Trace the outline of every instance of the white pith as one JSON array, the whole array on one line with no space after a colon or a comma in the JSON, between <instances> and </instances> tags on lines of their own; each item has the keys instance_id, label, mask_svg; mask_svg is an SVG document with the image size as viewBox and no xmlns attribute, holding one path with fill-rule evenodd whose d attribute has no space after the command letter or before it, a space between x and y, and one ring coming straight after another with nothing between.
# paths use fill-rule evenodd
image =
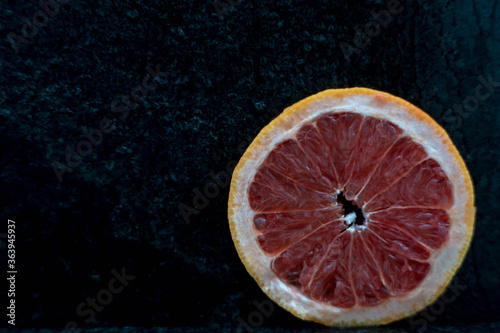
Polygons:
<instances>
[{"instance_id":1,"label":"white pith","mask_svg":"<svg viewBox=\"0 0 500 333\"><path fill-rule=\"evenodd\" d=\"M356 219L356 213L354 212L352 212L348 214L344 217L345 222L346 222L349 226L353 224L353 223Z\"/></svg>"},{"instance_id":2,"label":"white pith","mask_svg":"<svg viewBox=\"0 0 500 333\"><path fill-rule=\"evenodd\" d=\"M437 134L436 129L429 124L408 113L406 108L396 103L390 102L385 103L371 95L348 95L342 98L325 96L317 98L305 107L296 108L292 106L284 111L283 120L276 126L271 128L251 144L259 148L252 150L250 156L238 165L240 177L231 186L231 192L235 195L230 215L234 223L232 234L240 255L247 268L268 296L303 319L318 321L327 325L365 325L388 322L407 316L421 309L437 298L460 264L470 241L473 225L462 222L468 220L469 211L464 203L470 202L470 186L459 167L460 162L449 148L449 138L445 135ZM294 137L299 129L305 124L326 113L337 113L339 112L352 112L387 120L399 126L405 134L424 147L428 155L439 163L453 185L454 204L448 211L451 220L448 239L442 247L430 255L431 270L418 287L406 295L391 297L378 306L372 307L357 306L348 309L331 306L318 302L303 295L296 289L282 282L271 269L272 257L268 257L261 249L257 243L253 225L253 218L255 214L249 205L248 190L255 173L273 148L282 141ZM355 221L355 216L347 216L344 221L350 224ZM354 226L348 231L355 231Z\"/></svg>"}]
</instances>

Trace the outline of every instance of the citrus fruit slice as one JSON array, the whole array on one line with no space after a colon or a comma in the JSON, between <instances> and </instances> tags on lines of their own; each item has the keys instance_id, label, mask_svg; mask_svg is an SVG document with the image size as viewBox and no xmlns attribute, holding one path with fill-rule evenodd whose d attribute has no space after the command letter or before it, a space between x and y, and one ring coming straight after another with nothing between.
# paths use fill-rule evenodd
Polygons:
<instances>
[{"instance_id":1,"label":"citrus fruit slice","mask_svg":"<svg viewBox=\"0 0 500 333\"><path fill-rule=\"evenodd\" d=\"M231 183L228 211L231 234L238 253L247 270L270 298L300 318L334 326L352 326L385 324L411 315L433 302L444 291L462 262L470 243L473 232L475 212L473 186L465 164L445 131L424 112L406 101L386 93L363 88L325 90L309 97L288 108L261 131L246 151L234 171Z\"/></svg>"}]
</instances>

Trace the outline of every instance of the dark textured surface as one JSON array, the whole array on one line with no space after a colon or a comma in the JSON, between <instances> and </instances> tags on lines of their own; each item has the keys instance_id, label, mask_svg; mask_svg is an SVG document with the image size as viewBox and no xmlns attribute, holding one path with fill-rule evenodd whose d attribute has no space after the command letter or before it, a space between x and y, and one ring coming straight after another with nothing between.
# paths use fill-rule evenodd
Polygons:
<instances>
[{"instance_id":1,"label":"dark textured surface","mask_svg":"<svg viewBox=\"0 0 500 333\"><path fill-rule=\"evenodd\" d=\"M467 163L475 185L477 204L476 230L472 246L454 282L463 287L458 297L433 315L424 313L379 331L496 331L493 322L500 321L500 248L498 223L500 120L498 109L500 98L500 8L497 1L428 1L402 2L403 10L382 30L347 60L340 43L355 45L356 28L363 29L372 19L370 12L386 9L389 1L363 1L359 3L290 1L243 1L220 19L210 1L92 1L71 0L15 52L8 38L9 32L22 36L23 16L30 20L40 8L36 1L25 2L3 1L0 6L0 68L1 230L6 230L7 218L17 222L17 326L62 328L72 320L81 327L161 326L172 327L209 328L214 331L237 331L239 318L247 319L256 309L254 303L267 299L244 269L232 244L226 216L228 187L224 185L207 206L189 217L187 225L179 210L179 204L193 206L194 189L201 189L230 162L237 161L251 140L280 110L307 96L328 88L363 86L393 93L423 108L446 129ZM115 129L59 182L50 163L65 163L66 147L74 149L84 137L82 132L97 128L104 116L112 120ZM75 311L78 305L107 287L113 270L123 269L135 277L89 324ZM130 93L157 64L162 72L169 73L123 121L110 107L114 100ZM301 329L305 332L323 331L320 325L302 322L277 306L261 324L263 332ZM479 77L499 82L476 106L472 104ZM1 241L2 267L6 261L6 243ZM6 291L1 287L1 298L7 302ZM468 102L467 110L453 107ZM1 325L7 327L4 313Z\"/></svg>"},{"instance_id":2,"label":"dark textured surface","mask_svg":"<svg viewBox=\"0 0 500 333\"><path fill-rule=\"evenodd\" d=\"M252 329L252 332L259 333L404 333L423 332L420 328L382 327L354 328L309 328L299 329L274 327L274 328L257 327ZM190 333L205 332L210 333L231 332L236 330L205 327L171 327L167 328L163 327L150 327L146 328L142 327L138 328L134 327L122 327L118 328L82 328L81 333L95 333L102 332L113 333L117 332L132 333L146 332L163 333ZM496 333L500 328L500 324L496 323L480 323L482 324L456 325L434 325L424 331L429 332L442 333L446 332L461 333L477 332L486 333ZM58 332L58 330L52 329L15 329L8 332L18 332L29 333L34 332L49 333Z\"/></svg>"}]
</instances>

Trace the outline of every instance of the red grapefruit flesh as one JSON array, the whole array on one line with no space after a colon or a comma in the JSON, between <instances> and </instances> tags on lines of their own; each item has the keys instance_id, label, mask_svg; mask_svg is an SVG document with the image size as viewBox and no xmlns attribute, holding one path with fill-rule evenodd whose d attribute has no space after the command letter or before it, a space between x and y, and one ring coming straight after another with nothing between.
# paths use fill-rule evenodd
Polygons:
<instances>
[{"instance_id":1,"label":"red grapefruit flesh","mask_svg":"<svg viewBox=\"0 0 500 333\"><path fill-rule=\"evenodd\" d=\"M250 207L260 213L254 217L255 228L260 232L258 237L262 250L267 254L274 255L272 270L285 282L297 288L305 295L322 302L348 308L358 304L366 306L378 304L389 296L410 292L429 272L429 254L443 244L448 235L448 217L445 210L451 206L453 200L450 182L437 162L427 156L423 148L404 135L399 127L388 121L345 112L325 115L298 131L297 138L288 140L273 149L258 171L250 187ZM343 205L336 200L338 191L346 193L347 199L355 200L365 220L360 224L340 222L339 208ZM414 231L432 231L432 249L424 239L425 235ZM320 149L307 149L311 147L326 147L326 153ZM363 193L358 199L357 194L363 189ZM389 170L383 166L393 166Z\"/></svg>"}]
</instances>

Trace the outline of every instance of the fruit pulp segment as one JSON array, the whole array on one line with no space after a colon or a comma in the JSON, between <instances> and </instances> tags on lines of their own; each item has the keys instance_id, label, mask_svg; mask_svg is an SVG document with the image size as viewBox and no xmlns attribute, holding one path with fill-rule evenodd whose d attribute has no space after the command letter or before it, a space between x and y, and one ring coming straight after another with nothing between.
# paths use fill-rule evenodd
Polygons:
<instances>
[{"instance_id":1,"label":"fruit pulp segment","mask_svg":"<svg viewBox=\"0 0 500 333\"><path fill-rule=\"evenodd\" d=\"M264 253L272 258L272 269L279 278L311 298L337 307L374 306L391 297L408 293L424 279L430 268L429 257L447 240L450 223L446 210L454 204L451 183L439 164L427 155L423 147L404 134L400 128L391 122L350 112L323 115L299 129L294 138L279 143L269 154L257 171L249 189L249 206L255 211L254 228L258 243ZM342 205L337 198L340 193L363 211L364 219L363 226L346 223Z\"/></svg>"}]
</instances>

